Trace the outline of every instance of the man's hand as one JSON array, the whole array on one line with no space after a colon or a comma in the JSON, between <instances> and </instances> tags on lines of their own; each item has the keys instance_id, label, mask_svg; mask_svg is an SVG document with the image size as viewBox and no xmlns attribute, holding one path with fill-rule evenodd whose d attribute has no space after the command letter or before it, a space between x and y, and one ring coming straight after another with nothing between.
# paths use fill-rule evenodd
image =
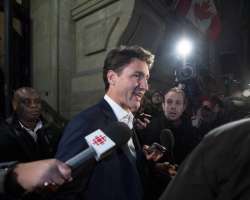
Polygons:
<instances>
[{"instance_id":1,"label":"man's hand","mask_svg":"<svg viewBox=\"0 0 250 200\"><path fill-rule=\"evenodd\" d=\"M144 113L143 113L139 114L139 115L135 117L135 122L134 124L135 128L140 130L145 129L150 122L150 118L152 117L151 115Z\"/></svg>"},{"instance_id":2,"label":"man's hand","mask_svg":"<svg viewBox=\"0 0 250 200\"><path fill-rule=\"evenodd\" d=\"M143 151L145 156L147 160L151 160L155 162L157 162L161 157L162 159L163 154L164 153L155 148L152 148L152 146L144 145L143 147Z\"/></svg>"},{"instance_id":3,"label":"man's hand","mask_svg":"<svg viewBox=\"0 0 250 200\"><path fill-rule=\"evenodd\" d=\"M58 186L63 184L64 183L72 180L70 167L58 160L54 159L47 159L49 160L33 161L35 162L23 163L17 164L17 165L13 171L17 176L16 179L17 179L17 183L21 185L26 191L30 192L44 187L50 185Z\"/></svg>"},{"instance_id":4,"label":"man's hand","mask_svg":"<svg viewBox=\"0 0 250 200\"><path fill-rule=\"evenodd\" d=\"M165 163L156 163L155 168L158 172L160 172L164 174L166 174L172 177L174 177L177 173L177 165L173 165L168 162L163 162Z\"/></svg>"}]
</instances>

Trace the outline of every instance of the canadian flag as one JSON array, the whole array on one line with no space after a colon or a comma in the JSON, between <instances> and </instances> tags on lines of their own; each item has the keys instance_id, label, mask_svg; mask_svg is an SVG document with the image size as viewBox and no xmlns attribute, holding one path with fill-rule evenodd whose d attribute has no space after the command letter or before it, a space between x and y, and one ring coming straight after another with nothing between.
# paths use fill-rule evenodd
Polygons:
<instances>
[{"instance_id":1,"label":"canadian flag","mask_svg":"<svg viewBox=\"0 0 250 200\"><path fill-rule=\"evenodd\" d=\"M221 25L219 17L215 6L213 0L178 0L176 4L176 11L181 15L186 17L189 21L193 23L193 24L197 29L203 33L209 35L207 36L215 41L218 37L221 30Z\"/></svg>"}]
</instances>

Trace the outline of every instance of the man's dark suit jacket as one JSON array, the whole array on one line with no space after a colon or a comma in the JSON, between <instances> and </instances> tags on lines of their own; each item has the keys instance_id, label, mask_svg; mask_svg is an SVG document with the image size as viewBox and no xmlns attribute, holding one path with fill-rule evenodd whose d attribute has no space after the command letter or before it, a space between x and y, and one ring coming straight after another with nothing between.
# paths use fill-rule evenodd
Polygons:
<instances>
[{"instance_id":1,"label":"man's dark suit jacket","mask_svg":"<svg viewBox=\"0 0 250 200\"><path fill-rule=\"evenodd\" d=\"M85 173L85 177L78 175L74 181L78 183L76 185L62 188L58 199L72 199L101 200L99 199L108 200L140 200L142 197L142 191L140 179L135 163L133 163L124 150L118 149L105 159L93 165L89 172L87 169L82 169L82 173ZM56 156L59 160L66 161L78 153L88 148L88 146L84 138L87 135L98 129L102 129L117 120L111 108L104 99L96 105L78 114L67 126L59 143L58 150ZM84 184L80 183L79 179L85 179Z\"/></svg>"}]
</instances>

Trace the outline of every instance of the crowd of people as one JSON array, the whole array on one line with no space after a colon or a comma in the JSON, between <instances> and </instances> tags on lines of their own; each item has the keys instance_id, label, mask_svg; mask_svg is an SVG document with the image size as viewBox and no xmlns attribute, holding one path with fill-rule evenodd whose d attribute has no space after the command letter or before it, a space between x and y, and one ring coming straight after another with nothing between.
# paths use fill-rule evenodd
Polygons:
<instances>
[{"instance_id":1,"label":"crowd of people","mask_svg":"<svg viewBox=\"0 0 250 200\"><path fill-rule=\"evenodd\" d=\"M233 123L217 129L212 133L208 133L213 129L230 121L223 100L217 96L199 98L199 108L195 110L189 108L189 100L182 88L177 86L164 91L149 90L148 83L150 76L150 71L154 61L154 54L138 46L121 46L110 51L105 59L103 69L103 78L105 86L105 96L95 105L90 107L76 115L63 130L53 128L42 116L42 101L37 91L30 87L21 87L15 91L12 102L13 114L5 120L1 120L0 149L0 187L1 199L40 199L75 200L79 199L94 200L144 200L165 199L217 199L220 195L224 195L222 199L234 199L230 195L241 195L245 196L247 192L241 193L240 189L234 193L230 184L238 183L244 166L240 159L247 163L246 155L247 135L249 120ZM84 138L98 129L104 130L108 126L116 121L124 123L131 129L132 135L126 144L113 150L111 154L98 162L93 158L76 169L72 169L66 162L80 152L90 147ZM242 163L236 171L238 175L234 175L235 182L227 181L234 168L230 167L227 172L226 166L240 153L239 149L243 149L238 161ZM230 146L234 147L234 141L237 148L229 159L226 154L230 152ZM248 182L242 182L243 188L247 190ZM217 160L220 168L218 169L213 159ZM242 130L238 136L237 128ZM245 142L241 147L240 142ZM236 136L232 136L234 131ZM219 171L223 171L222 176Z\"/></svg>"}]
</instances>

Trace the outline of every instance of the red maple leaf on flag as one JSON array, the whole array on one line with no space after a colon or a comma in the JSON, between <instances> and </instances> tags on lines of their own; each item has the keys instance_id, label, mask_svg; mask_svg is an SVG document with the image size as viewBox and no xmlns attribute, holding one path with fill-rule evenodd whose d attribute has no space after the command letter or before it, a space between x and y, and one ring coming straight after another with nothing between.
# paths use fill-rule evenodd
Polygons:
<instances>
[{"instance_id":1,"label":"red maple leaf on flag","mask_svg":"<svg viewBox=\"0 0 250 200\"><path fill-rule=\"evenodd\" d=\"M218 38L219 34L221 31L221 25L219 17L213 0L178 0L178 2L176 5L176 10L181 16L185 16L188 20L196 26L202 33L206 33L211 39L215 40Z\"/></svg>"},{"instance_id":2,"label":"red maple leaf on flag","mask_svg":"<svg viewBox=\"0 0 250 200\"><path fill-rule=\"evenodd\" d=\"M194 13L195 17L201 20L207 19L212 15L214 14L210 11L210 5L209 1L203 1L201 4L197 3L194 4Z\"/></svg>"}]
</instances>

